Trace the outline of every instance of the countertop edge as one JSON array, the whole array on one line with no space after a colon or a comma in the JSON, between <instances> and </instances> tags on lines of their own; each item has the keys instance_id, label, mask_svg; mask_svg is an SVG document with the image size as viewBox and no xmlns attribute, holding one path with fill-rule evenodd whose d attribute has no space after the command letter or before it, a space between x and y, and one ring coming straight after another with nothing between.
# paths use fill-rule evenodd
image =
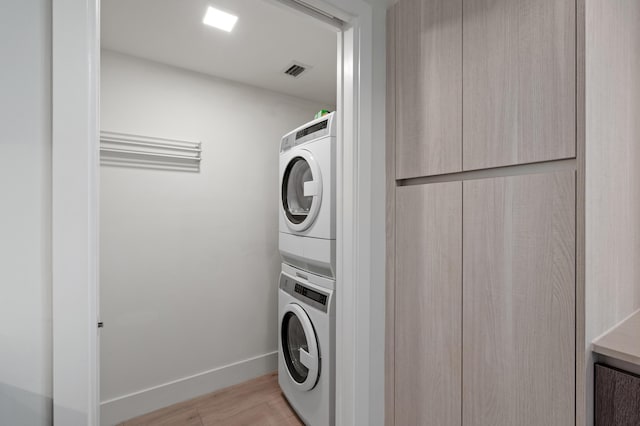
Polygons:
<instances>
[{"instance_id":1,"label":"countertop edge","mask_svg":"<svg viewBox=\"0 0 640 426\"><path fill-rule=\"evenodd\" d=\"M611 330L603 335L599 337L592 342L592 352L627 362L640 366L640 309Z\"/></svg>"},{"instance_id":2,"label":"countertop edge","mask_svg":"<svg viewBox=\"0 0 640 426\"><path fill-rule=\"evenodd\" d=\"M640 357L632 355L627 352L617 350L604 346L594 343L593 346L592 351L596 353L627 362L640 366Z\"/></svg>"}]
</instances>

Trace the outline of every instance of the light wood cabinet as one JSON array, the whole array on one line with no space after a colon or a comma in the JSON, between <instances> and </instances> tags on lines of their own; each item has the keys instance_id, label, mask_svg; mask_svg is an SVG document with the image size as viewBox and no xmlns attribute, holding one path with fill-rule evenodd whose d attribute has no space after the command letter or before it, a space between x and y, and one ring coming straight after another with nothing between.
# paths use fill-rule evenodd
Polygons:
<instances>
[{"instance_id":1,"label":"light wood cabinet","mask_svg":"<svg viewBox=\"0 0 640 426\"><path fill-rule=\"evenodd\" d=\"M400 425L443 426L459 426L461 421L461 374L462 220L462 182L412 186L398 188L396 201L397 239L395 345L395 424Z\"/></svg>"},{"instance_id":2,"label":"light wood cabinet","mask_svg":"<svg viewBox=\"0 0 640 426\"><path fill-rule=\"evenodd\" d=\"M463 424L469 426L511 426L515 425L566 426L575 422L575 171L495 178L464 182L463 243L464 262L463 297Z\"/></svg>"},{"instance_id":3,"label":"light wood cabinet","mask_svg":"<svg viewBox=\"0 0 640 426\"><path fill-rule=\"evenodd\" d=\"M396 156L396 178L401 179L576 157L576 2L571 0L405 0L400 0L395 9L395 24Z\"/></svg>"},{"instance_id":4,"label":"light wood cabinet","mask_svg":"<svg viewBox=\"0 0 640 426\"><path fill-rule=\"evenodd\" d=\"M462 0L403 0L397 4L396 19L395 75L397 95L396 116L397 121L396 148L396 177L400 179L461 171L462 164Z\"/></svg>"},{"instance_id":5,"label":"light wood cabinet","mask_svg":"<svg viewBox=\"0 0 640 426\"><path fill-rule=\"evenodd\" d=\"M576 157L576 2L572 0L465 0L463 14L463 169L468 170Z\"/></svg>"},{"instance_id":6,"label":"light wood cabinet","mask_svg":"<svg viewBox=\"0 0 640 426\"><path fill-rule=\"evenodd\" d=\"M386 423L398 425L428 424L428 411L435 410L439 422L451 421L452 406L442 402L438 388L443 382L445 395L456 395L451 383L429 370L430 364L440 362L448 373L455 371L441 358L440 344L461 338L460 424L464 426L541 425L589 425L593 420L594 371L593 340L640 308L640 271L635 260L640 259L640 183L639 114L640 88L640 2L595 0L399 0L390 8L387 66L389 78L387 112L387 272ZM442 315L452 293L431 293L438 282L454 275L455 263L445 264L453 270L445 276L437 259L452 246L443 245L444 231L429 223L437 218L453 230L456 214L445 221L442 216L451 204L436 200L445 183L462 185L462 253L458 273L463 275L460 318L441 329L428 323ZM445 304L426 299L425 294L441 297ZM420 206L418 217L411 214L412 206Z\"/></svg>"},{"instance_id":7,"label":"light wood cabinet","mask_svg":"<svg viewBox=\"0 0 640 426\"><path fill-rule=\"evenodd\" d=\"M398 187L395 191L395 230L394 423L400 425L512 426L517 425L563 426L575 423L576 285L575 267L576 255L576 177L573 169L554 172Z\"/></svg>"}]
</instances>

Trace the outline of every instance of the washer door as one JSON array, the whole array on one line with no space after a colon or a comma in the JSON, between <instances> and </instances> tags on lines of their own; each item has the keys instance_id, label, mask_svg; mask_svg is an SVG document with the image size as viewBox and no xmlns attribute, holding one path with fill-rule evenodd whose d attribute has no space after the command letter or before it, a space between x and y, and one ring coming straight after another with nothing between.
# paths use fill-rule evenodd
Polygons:
<instances>
[{"instance_id":1,"label":"washer door","mask_svg":"<svg viewBox=\"0 0 640 426\"><path fill-rule=\"evenodd\" d=\"M301 306L292 302L286 306L281 320L280 333L281 343L285 365L293 384L298 387L301 391L308 391L314 388L319 378L320 362L318 348L317 338L311 322L308 316Z\"/></svg>"},{"instance_id":2,"label":"washer door","mask_svg":"<svg viewBox=\"0 0 640 426\"><path fill-rule=\"evenodd\" d=\"M283 173L281 181L281 198L283 210L288 227L294 231L303 231L309 228L318 215L322 199L322 176L318 165L310 152L305 150L299 150L289 161Z\"/></svg>"}]
</instances>

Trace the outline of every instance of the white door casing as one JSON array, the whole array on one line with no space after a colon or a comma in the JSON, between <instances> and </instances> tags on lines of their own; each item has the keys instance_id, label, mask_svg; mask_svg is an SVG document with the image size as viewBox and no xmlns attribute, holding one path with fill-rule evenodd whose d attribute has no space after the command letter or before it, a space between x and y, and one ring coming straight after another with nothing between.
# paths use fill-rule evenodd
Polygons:
<instances>
[{"instance_id":1,"label":"white door casing","mask_svg":"<svg viewBox=\"0 0 640 426\"><path fill-rule=\"evenodd\" d=\"M52 4L52 260L53 420L55 425L82 426L99 424L98 284L99 108L99 65L100 51L99 0L54 0Z\"/></svg>"}]
</instances>

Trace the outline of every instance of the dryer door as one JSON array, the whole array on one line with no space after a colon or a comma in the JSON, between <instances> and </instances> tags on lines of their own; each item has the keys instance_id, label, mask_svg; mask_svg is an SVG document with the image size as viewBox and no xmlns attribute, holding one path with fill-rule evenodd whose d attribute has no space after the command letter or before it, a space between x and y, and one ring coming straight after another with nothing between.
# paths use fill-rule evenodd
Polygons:
<instances>
[{"instance_id":1,"label":"dryer door","mask_svg":"<svg viewBox=\"0 0 640 426\"><path fill-rule=\"evenodd\" d=\"M310 152L306 150L299 150L292 157L285 168L281 177L281 199L283 211L288 227L294 231L304 231L312 225L318 214L322 200L322 178L320 168Z\"/></svg>"},{"instance_id":2,"label":"dryer door","mask_svg":"<svg viewBox=\"0 0 640 426\"><path fill-rule=\"evenodd\" d=\"M316 335L309 317L301 306L295 303L291 303L286 306L281 320L280 333L281 343L284 361L286 367L293 384L303 391L307 391L313 389L318 381L320 369L320 362L317 339Z\"/></svg>"}]
</instances>

